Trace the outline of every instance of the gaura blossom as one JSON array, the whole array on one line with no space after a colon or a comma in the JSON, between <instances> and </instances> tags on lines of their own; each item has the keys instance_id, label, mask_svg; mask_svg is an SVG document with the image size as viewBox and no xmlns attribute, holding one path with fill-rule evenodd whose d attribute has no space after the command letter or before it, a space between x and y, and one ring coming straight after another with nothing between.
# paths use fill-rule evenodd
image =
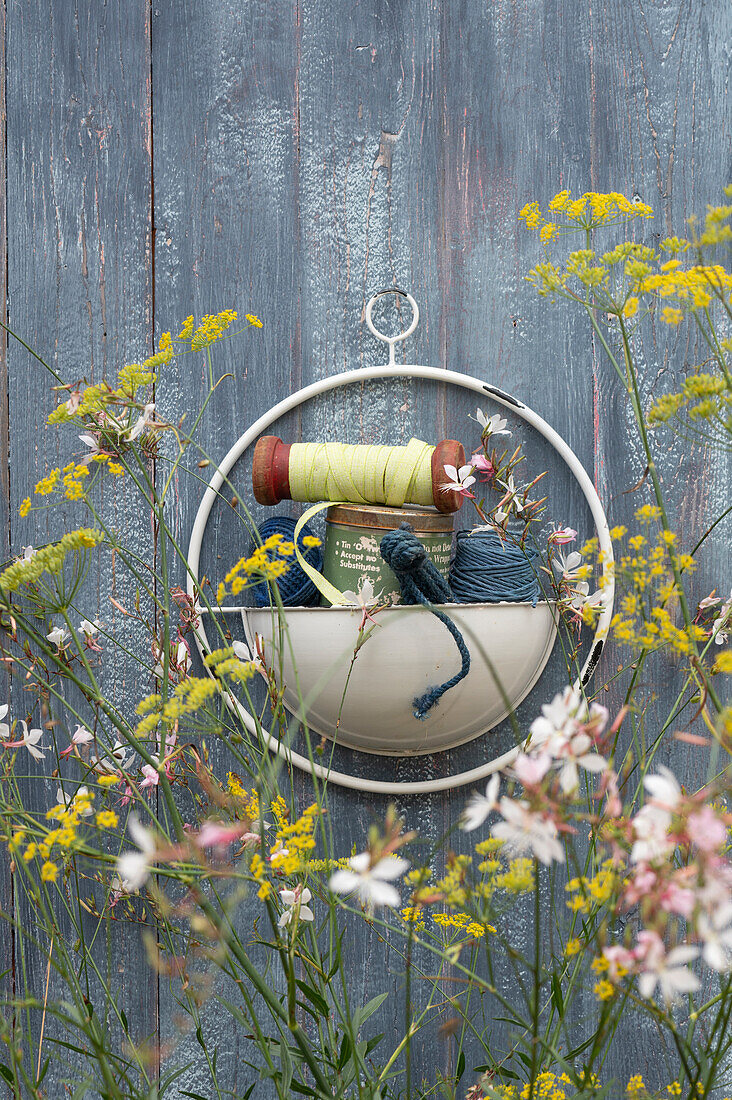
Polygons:
<instances>
[{"instance_id":1,"label":"gaura blossom","mask_svg":"<svg viewBox=\"0 0 732 1100\"><path fill-rule=\"evenodd\" d=\"M80 786L73 796L66 794L62 788L57 789L56 801L58 805L66 807L73 806L77 798L85 800L89 794L87 786ZM92 805L88 804L79 812L82 817L89 817L94 813Z\"/></svg>"},{"instance_id":2,"label":"gaura blossom","mask_svg":"<svg viewBox=\"0 0 732 1100\"><path fill-rule=\"evenodd\" d=\"M645 789L651 797L653 804L666 811L674 811L682 798L682 791L677 779L670 769L663 765L658 765L658 774L645 776L643 781Z\"/></svg>"},{"instance_id":3,"label":"gaura blossom","mask_svg":"<svg viewBox=\"0 0 732 1100\"><path fill-rule=\"evenodd\" d=\"M10 726L2 720L7 716L9 708L9 704L0 705L0 739L5 740L9 737L11 733Z\"/></svg>"},{"instance_id":4,"label":"gaura blossom","mask_svg":"<svg viewBox=\"0 0 732 1100\"><path fill-rule=\"evenodd\" d=\"M552 818L545 814L531 810L528 803L523 800L510 799L504 796L500 801L499 808L504 820L493 826L491 835L502 841L506 850L510 855L520 856L528 853L547 866L553 862L564 863L564 851L558 837L557 827Z\"/></svg>"},{"instance_id":5,"label":"gaura blossom","mask_svg":"<svg viewBox=\"0 0 732 1100\"><path fill-rule=\"evenodd\" d=\"M556 556L552 558L552 565L555 571L565 580L570 581L578 579L576 570L582 563L582 557L580 553L576 551L572 551L566 556L560 552Z\"/></svg>"},{"instance_id":6,"label":"gaura blossom","mask_svg":"<svg viewBox=\"0 0 732 1100\"><path fill-rule=\"evenodd\" d=\"M534 786L540 783L551 767L553 759L548 754L542 753L531 755L520 753L517 757L512 767L512 774L525 786Z\"/></svg>"},{"instance_id":7,"label":"gaura blossom","mask_svg":"<svg viewBox=\"0 0 732 1100\"><path fill-rule=\"evenodd\" d=\"M89 449L87 453L81 458L80 465L88 465L101 451L97 437L88 433L80 434L79 438Z\"/></svg>"},{"instance_id":8,"label":"gaura blossom","mask_svg":"<svg viewBox=\"0 0 732 1100\"><path fill-rule=\"evenodd\" d=\"M702 913L699 917L697 925L697 934L702 942L702 957L709 966L720 972L725 972L729 970L732 964L732 901L713 909L709 915Z\"/></svg>"},{"instance_id":9,"label":"gaura blossom","mask_svg":"<svg viewBox=\"0 0 732 1100\"><path fill-rule=\"evenodd\" d=\"M209 819L204 822L198 832L190 836L194 844L201 849L210 848L222 849L234 840L242 836L242 828L240 824L223 823L214 819Z\"/></svg>"},{"instance_id":10,"label":"gaura blossom","mask_svg":"<svg viewBox=\"0 0 732 1100\"><path fill-rule=\"evenodd\" d=\"M308 888L299 885L293 890L282 888L279 892L285 909L278 921L278 925L281 929L287 926L294 920L309 922L314 921L314 914L307 903L311 901L312 895Z\"/></svg>"},{"instance_id":11,"label":"gaura blossom","mask_svg":"<svg viewBox=\"0 0 732 1100\"><path fill-rule=\"evenodd\" d=\"M157 756L152 757L156 762L155 766L146 763L142 765L142 772L144 777L140 784L140 789L156 787L159 783L160 775L158 768L159 762Z\"/></svg>"},{"instance_id":12,"label":"gaura blossom","mask_svg":"<svg viewBox=\"0 0 732 1100\"><path fill-rule=\"evenodd\" d=\"M136 893L145 883L149 877L151 865L154 860L156 848L154 833L142 825L138 818L131 816L128 822L128 830L132 838L138 847L139 851L130 850L122 853L117 860L116 869L120 888L127 893Z\"/></svg>"},{"instance_id":13,"label":"gaura blossom","mask_svg":"<svg viewBox=\"0 0 732 1100\"><path fill-rule=\"evenodd\" d=\"M699 955L697 949L689 945L677 946L667 953L664 943L656 932L645 930L638 934L638 946L634 951L635 956L640 959L641 968L638 980L639 991L644 998L651 999L658 985L663 998L668 1005L673 1004L680 995L696 991L699 987L699 979L688 967L688 963Z\"/></svg>"},{"instance_id":14,"label":"gaura blossom","mask_svg":"<svg viewBox=\"0 0 732 1100\"><path fill-rule=\"evenodd\" d=\"M79 626L80 631L88 638L93 638L98 633L99 627L99 620L94 620L93 622L87 619L82 619Z\"/></svg>"},{"instance_id":15,"label":"gaura blossom","mask_svg":"<svg viewBox=\"0 0 732 1100\"><path fill-rule=\"evenodd\" d=\"M55 627L46 636L47 640L53 645L56 645L59 651L65 647L69 640L70 636L68 631L62 627Z\"/></svg>"},{"instance_id":16,"label":"gaura blossom","mask_svg":"<svg viewBox=\"0 0 732 1100\"><path fill-rule=\"evenodd\" d=\"M348 860L349 868L336 871L329 880L329 887L332 892L345 895L356 893L362 903L371 911L378 906L389 906L396 909L400 902L400 895L396 888L390 884L392 880L399 878L405 873L410 864L406 859L396 856L385 856L372 863L372 854L367 851L352 857Z\"/></svg>"},{"instance_id":17,"label":"gaura blossom","mask_svg":"<svg viewBox=\"0 0 732 1100\"><path fill-rule=\"evenodd\" d=\"M698 810L690 814L687 820L686 829L690 840L703 852L712 852L719 849L725 844L727 836L726 826L709 805L704 805Z\"/></svg>"},{"instance_id":18,"label":"gaura blossom","mask_svg":"<svg viewBox=\"0 0 732 1100\"><path fill-rule=\"evenodd\" d=\"M80 745L86 744L94 740L94 734L90 731L78 723L76 729L67 748L59 754L62 759L70 754Z\"/></svg>"},{"instance_id":19,"label":"gaura blossom","mask_svg":"<svg viewBox=\"0 0 732 1100\"><path fill-rule=\"evenodd\" d=\"M643 781L649 800L632 819L633 832L636 839L631 850L631 863L652 862L657 859L662 859L675 847L675 843L669 836L673 811L677 808L682 796L680 785L671 771L663 765L659 765L658 774L646 776Z\"/></svg>"},{"instance_id":20,"label":"gaura blossom","mask_svg":"<svg viewBox=\"0 0 732 1100\"><path fill-rule=\"evenodd\" d=\"M125 767L128 761L128 751L126 746L122 742L118 740L104 758L95 755L91 757L90 763L94 770L103 774L118 774L119 770Z\"/></svg>"},{"instance_id":21,"label":"gaura blossom","mask_svg":"<svg viewBox=\"0 0 732 1100\"><path fill-rule=\"evenodd\" d=\"M730 595L726 601L721 606L719 615L712 624L712 630L714 633L714 640L717 645L726 644L730 632L724 628L728 627L730 614L732 610L732 589Z\"/></svg>"},{"instance_id":22,"label":"gaura blossom","mask_svg":"<svg viewBox=\"0 0 732 1100\"><path fill-rule=\"evenodd\" d=\"M499 774L494 774L488 781L484 795L475 791L464 808L460 823L460 828L465 831L472 831L482 825L488 817L497 807L497 800L500 784L500 778Z\"/></svg>"},{"instance_id":23,"label":"gaura blossom","mask_svg":"<svg viewBox=\"0 0 732 1100\"><path fill-rule=\"evenodd\" d=\"M552 531L548 538L548 542L557 545L563 545L571 542L576 539L578 532L570 527L564 527Z\"/></svg>"},{"instance_id":24,"label":"gaura blossom","mask_svg":"<svg viewBox=\"0 0 732 1100\"><path fill-rule=\"evenodd\" d=\"M495 472L495 467L489 458L483 453L476 453L471 456L471 465L473 470L477 470L486 474L488 480Z\"/></svg>"},{"instance_id":25,"label":"gaura blossom","mask_svg":"<svg viewBox=\"0 0 732 1100\"><path fill-rule=\"evenodd\" d=\"M507 421L497 413L487 418L480 408L476 409L476 419L483 429L482 433L484 437L495 435L511 435L510 431L506 429Z\"/></svg>"},{"instance_id":26,"label":"gaura blossom","mask_svg":"<svg viewBox=\"0 0 732 1100\"><path fill-rule=\"evenodd\" d=\"M145 405L144 410L135 423L126 434L126 438L128 442L132 442L138 438L147 427L154 423L154 418L155 406L153 402Z\"/></svg>"},{"instance_id":27,"label":"gaura blossom","mask_svg":"<svg viewBox=\"0 0 732 1100\"><path fill-rule=\"evenodd\" d=\"M461 466L458 470L454 465L446 464L443 467L450 481L442 484L441 489L446 492L453 491L457 492L466 497L473 497L469 491L470 487L476 483L476 479L472 474L472 466L468 464Z\"/></svg>"},{"instance_id":28,"label":"gaura blossom","mask_svg":"<svg viewBox=\"0 0 732 1100\"><path fill-rule=\"evenodd\" d=\"M21 725L23 729L22 735L20 739L15 741L5 741L5 747L9 748L20 747L25 747L34 758L38 760L45 759L45 754L39 749L38 745L43 735L42 729L36 728L29 730L26 722L21 720Z\"/></svg>"},{"instance_id":29,"label":"gaura blossom","mask_svg":"<svg viewBox=\"0 0 732 1100\"><path fill-rule=\"evenodd\" d=\"M531 755L538 753L548 756L559 769L559 780L562 791L567 795L579 786L579 767L592 772L605 771L608 761L594 750L595 741L605 729L608 716L607 709L594 702L589 704L576 688L569 686L556 695L551 703L542 705L542 713L530 726L531 739L528 750Z\"/></svg>"},{"instance_id":30,"label":"gaura blossom","mask_svg":"<svg viewBox=\"0 0 732 1100\"><path fill-rule=\"evenodd\" d=\"M506 481L499 481L499 484L507 491L501 503L509 506L508 512L511 506L518 514L524 511L524 506L517 496L519 489L516 487L513 474L510 473Z\"/></svg>"}]
</instances>

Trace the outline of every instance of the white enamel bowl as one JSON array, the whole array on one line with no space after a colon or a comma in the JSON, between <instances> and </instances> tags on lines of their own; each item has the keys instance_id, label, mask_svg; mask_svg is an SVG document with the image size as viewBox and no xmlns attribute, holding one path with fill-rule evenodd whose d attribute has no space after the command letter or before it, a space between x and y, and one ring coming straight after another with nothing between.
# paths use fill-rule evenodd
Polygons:
<instances>
[{"instance_id":1,"label":"white enamel bowl","mask_svg":"<svg viewBox=\"0 0 732 1100\"><path fill-rule=\"evenodd\" d=\"M248 609L242 616L250 647L256 633L263 638L270 663L281 661L285 706L294 716L306 718L310 730L351 748L378 755L411 756L442 751L466 743L490 730L524 699L544 670L556 636L555 607L549 604L498 604L448 605L444 608L464 635L472 659L469 675L443 696L423 722L413 716L413 699L459 672L461 662L454 640L444 625L424 608L415 606L388 608L375 616L376 626L351 663L361 620L361 610L346 608L288 608L285 612L288 638L281 638L277 615L269 609ZM296 686L295 671L303 692L301 704Z\"/></svg>"}]
</instances>

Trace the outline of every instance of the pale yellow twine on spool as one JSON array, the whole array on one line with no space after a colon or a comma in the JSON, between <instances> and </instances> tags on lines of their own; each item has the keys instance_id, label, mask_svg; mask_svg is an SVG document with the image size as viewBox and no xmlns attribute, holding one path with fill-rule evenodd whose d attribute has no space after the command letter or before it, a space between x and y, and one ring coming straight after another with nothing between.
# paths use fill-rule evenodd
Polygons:
<instances>
[{"instance_id":1,"label":"pale yellow twine on spool","mask_svg":"<svg viewBox=\"0 0 732 1100\"><path fill-rule=\"evenodd\" d=\"M435 447L413 438L404 447L351 445L336 442L320 443L292 443L290 450L288 471L291 499L298 501L337 501L365 504L370 503L396 507L405 504L433 506L433 489L431 461Z\"/></svg>"}]
</instances>

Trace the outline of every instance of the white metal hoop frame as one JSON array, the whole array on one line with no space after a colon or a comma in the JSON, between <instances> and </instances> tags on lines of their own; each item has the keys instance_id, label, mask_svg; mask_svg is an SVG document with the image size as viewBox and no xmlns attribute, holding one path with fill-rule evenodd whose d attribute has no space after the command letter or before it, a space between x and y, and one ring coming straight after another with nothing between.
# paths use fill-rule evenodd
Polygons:
<instances>
[{"instance_id":1,"label":"white metal hoop frame","mask_svg":"<svg viewBox=\"0 0 732 1100\"><path fill-rule=\"evenodd\" d=\"M201 501L193 526L188 553L189 571L187 586L189 596L194 597L194 578L198 581L202 541L208 519L218 494L234 465L261 434L283 415L314 397L346 385L368 381L405 377L451 384L496 401L536 429L560 455L579 484L591 511L603 557L603 606L597 622L592 646L577 683L583 687L590 678L598 662L611 619L614 599L613 552L606 515L593 484L578 458L558 433L531 409L503 391L464 374L434 367L390 364L386 366L360 368L317 381L290 395L261 416L233 445L212 477ZM291 764L321 779L347 788L376 794L402 796L434 793L477 782L508 766L520 751L518 746L491 760L456 775L423 781L385 782L355 776L320 765L293 751L263 731L266 746ZM255 735L259 732L255 720L238 699L229 695L228 700L248 730ZM202 657L211 650L204 627L201 623L196 629L196 641ZM369 308L374 302L371 298L366 314L370 328L378 338L390 344L390 355L395 340L376 331L371 324ZM418 310L412 297L402 292L416 310L411 332L418 318Z\"/></svg>"}]
</instances>

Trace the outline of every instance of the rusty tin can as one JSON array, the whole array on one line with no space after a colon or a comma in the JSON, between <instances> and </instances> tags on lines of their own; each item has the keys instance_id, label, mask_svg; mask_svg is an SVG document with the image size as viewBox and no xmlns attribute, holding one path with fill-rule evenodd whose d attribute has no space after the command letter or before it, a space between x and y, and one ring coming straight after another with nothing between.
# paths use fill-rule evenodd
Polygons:
<instances>
[{"instance_id":1,"label":"rusty tin can","mask_svg":"<svg viewBox=\"0 0 732 1100\"><path fill-rule=\"evenodd\" d=\"M363 580L371 580L375 596L387 599L393 595L396 601L401 594L397 578L381 557L378 545L386 532L399 527L402 522L410 523L434 564L443 575L447 577L451 557L453 526L453 515L440 513L436 510L407 507L397 508L355 504L339 504L327 509L323 574L337 589L358 592Z\"/></svg>"}]
</instances>

